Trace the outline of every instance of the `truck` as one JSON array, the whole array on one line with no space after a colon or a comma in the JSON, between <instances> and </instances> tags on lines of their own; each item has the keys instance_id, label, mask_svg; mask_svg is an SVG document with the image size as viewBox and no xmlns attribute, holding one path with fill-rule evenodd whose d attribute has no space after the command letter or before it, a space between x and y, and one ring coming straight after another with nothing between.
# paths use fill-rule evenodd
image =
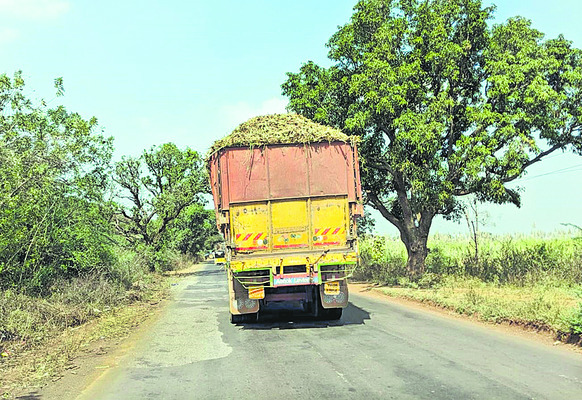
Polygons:
<instances>
[{"instance_id":1,"label":"truck","mask_svg":"<svg viewBox=\"0 0 582 400\"><path fill-rule=\"evenodd\" d=\"M230 135L214 144L207 159L211 187L216 215L217 225L225 240L226 273L228 278L230 317L233 324L258 320L259 310L300 310L320 319L338 320L348 303L348 280L358 263L357 231L356 219L363 214L361 184L356 140L332 128L321 126L303 117L292 114L280 114L254 118L242 124Z\"/></svg>"},{"instance_id":2,"label":"truck","mask_svg":"<svg viewBox=\"0 0 582 400\"><path fill-rule=\"evenodd\" d=\"M226 263L225 256L225 251L220 249L219 250L215 250L213 254L214 256L214 264L217 265L223 265Z\"/></svg>"}]
</instances>

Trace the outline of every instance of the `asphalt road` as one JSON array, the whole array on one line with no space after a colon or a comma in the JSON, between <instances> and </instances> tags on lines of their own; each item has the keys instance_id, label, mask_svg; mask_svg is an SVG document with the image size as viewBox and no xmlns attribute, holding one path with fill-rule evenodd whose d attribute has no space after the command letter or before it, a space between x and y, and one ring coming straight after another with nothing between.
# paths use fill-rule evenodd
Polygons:
<instances>
[{"instance_id":1,"label":"asphalt road","mask_svg":"<svg viewBox=\"0 0 582 400\"><path fill-rule=\"evenodd\" d=\"M110 369L80 395L80 399L369 399L582 399L582 355L507 335L484 327L409 308L380 299L351 295L351 302L339 321L329 323L307 319L282 320L270 319L259 323L234 326L229 323L226 277L223 271L213 265L203 265L202 270L183 279L176 287L176 299L153 326L140 338L133 351L114 368Z\"/></svg>"}]
</instances>

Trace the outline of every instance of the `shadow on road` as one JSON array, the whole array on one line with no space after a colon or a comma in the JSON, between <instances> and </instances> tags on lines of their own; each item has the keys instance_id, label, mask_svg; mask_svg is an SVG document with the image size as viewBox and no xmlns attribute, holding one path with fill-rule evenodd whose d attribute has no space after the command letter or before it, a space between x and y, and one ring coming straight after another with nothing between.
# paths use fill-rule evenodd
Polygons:
<instances>
[{"instance_id":1,"label":"shadow on road","mask_svg":"<svg viewBox=\"0 0 582 400\"><path fill-rule=\"evenodd\" d=\"M246 330L294 329L317 328L324 328L349 325L364 325L366 320L370 320L370 314L365 310L350 303L343 311L341 319L337 320L318 320L311 316L296 312L269 312L261 313L258 322L236 324Z\"/></svg>"},{"instance_id":2,"label":"shadow on road","mask_svg":"<svg viewBox=\"0 0 582 400\"><path fill-rule=\"evenodd\" d=\"M25 395L17 397L16 398L16 399L21 400L37 400L42 398L42 396L36 392L32 392L32 393Z\"/></svg>"}]
</instances>

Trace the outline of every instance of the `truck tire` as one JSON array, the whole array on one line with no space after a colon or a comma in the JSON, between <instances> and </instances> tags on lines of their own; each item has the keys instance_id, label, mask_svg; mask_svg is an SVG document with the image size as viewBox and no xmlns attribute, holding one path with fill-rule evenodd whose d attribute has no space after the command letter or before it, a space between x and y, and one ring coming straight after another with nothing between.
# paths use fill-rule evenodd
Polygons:
<instances>
[{"instance_id":1,"label":"truck tire","mask_svg":"<svg viewBox=\"0 0 582 400\"><path fill-rule=\"evenodd\" d=\"M341 318L343 309L341 308L331 308L333 309L329 309L325 310L325 314L326 319L331 320L338 320Z\"/></svg>"},{"instance_id":2,"label":"truck tire","mask_svg":"<svg viewBox=\"0 0 582 400\"><path fill-rule=\"evenodd\" d=\"M230 316L230 320L231 324L236 324L244 322L244 314L232 314L231 312Z\"/></svg>"},{"instance_id":3,"label":"truck tire","mask_svg":"<svg viewBox=\"0 0 582 400\"><path fill-rule=\"evenodd\" d=\"M249 314L230 314L230 320L231 324L237 324L244 323L257 322L258 320L258 313L251 313Z\"/></svg>"}]
</instances>

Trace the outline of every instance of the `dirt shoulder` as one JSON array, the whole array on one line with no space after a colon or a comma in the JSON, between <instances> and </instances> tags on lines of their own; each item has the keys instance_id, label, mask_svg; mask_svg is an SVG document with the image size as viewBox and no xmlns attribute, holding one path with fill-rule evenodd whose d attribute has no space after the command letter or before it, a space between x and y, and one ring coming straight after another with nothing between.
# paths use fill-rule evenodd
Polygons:
<instances>
[{"instance_id":1,"label":"dirt shoulder","mask_svg":"<svg viewBox=\"0 0 582 400\"><path fill-rule=\"evenodd\" d=\"M496 331L502 333L554 347L560 347L577 353L582 354L582 346L562 341L555 332L547 329L541 329L533 325L529 325L509 321L495 322L485 321L478 315L469 315L456 312L449 308L433 303L403 296L396 296L383 291L387 287L378 284L362 282L349 283L349 289L351 293L373 298L404 306L455 320L479 325Z\"/></svg>"},{"instance_id":2,"label":"dirt shoulder","mask_svg":"<svg viewBox=\"0 0 582 400\"><path fill-rule=\"evenodd\" d=\"M156 304L136 304L126 307L107 318L88 323L80 327L74 332L65 332L61 337L41 349L36 349L33 357L39 357L52 358L54 353L52 345L63 341L76 342L80 344L69 356L66 364L59 363L53 366L54 370L49 376L41 377L36 381L31 382L27 388L22 388L14 394L14 398L19 399L35 398L68 400L74 399L83 388L89 384L104 370L115 364L117 354L121 355L130 350L134 341L130 339L155 321L168 301L164 300ZM30 360L23 359L24 369Z\"/></svg>"},{"instance_id":3,"label":"dirt shoulder","mask_svg":"<svg viewBox=\"0 0 582 400\"><path fill-rule=\"evenodd\" d=\"M0 387L4 393L0 398L13 399L27 399L34 398L66 400L75 399L79 393L105 371L118 363L120 359L132 349L139 337L155 323L171 300L171 294L169 288L162 297L149 302L139 302L114 310L106 315L77 327L67 330L44 345L31 350L19 357L18 363L5 370ZM167 288L171 287L181 276L195 272L201 267L195 265L191 265L185 269L168 273L163 284ZM39 362L44 365L39 371Z\"/></svg>"}]
</instances>

